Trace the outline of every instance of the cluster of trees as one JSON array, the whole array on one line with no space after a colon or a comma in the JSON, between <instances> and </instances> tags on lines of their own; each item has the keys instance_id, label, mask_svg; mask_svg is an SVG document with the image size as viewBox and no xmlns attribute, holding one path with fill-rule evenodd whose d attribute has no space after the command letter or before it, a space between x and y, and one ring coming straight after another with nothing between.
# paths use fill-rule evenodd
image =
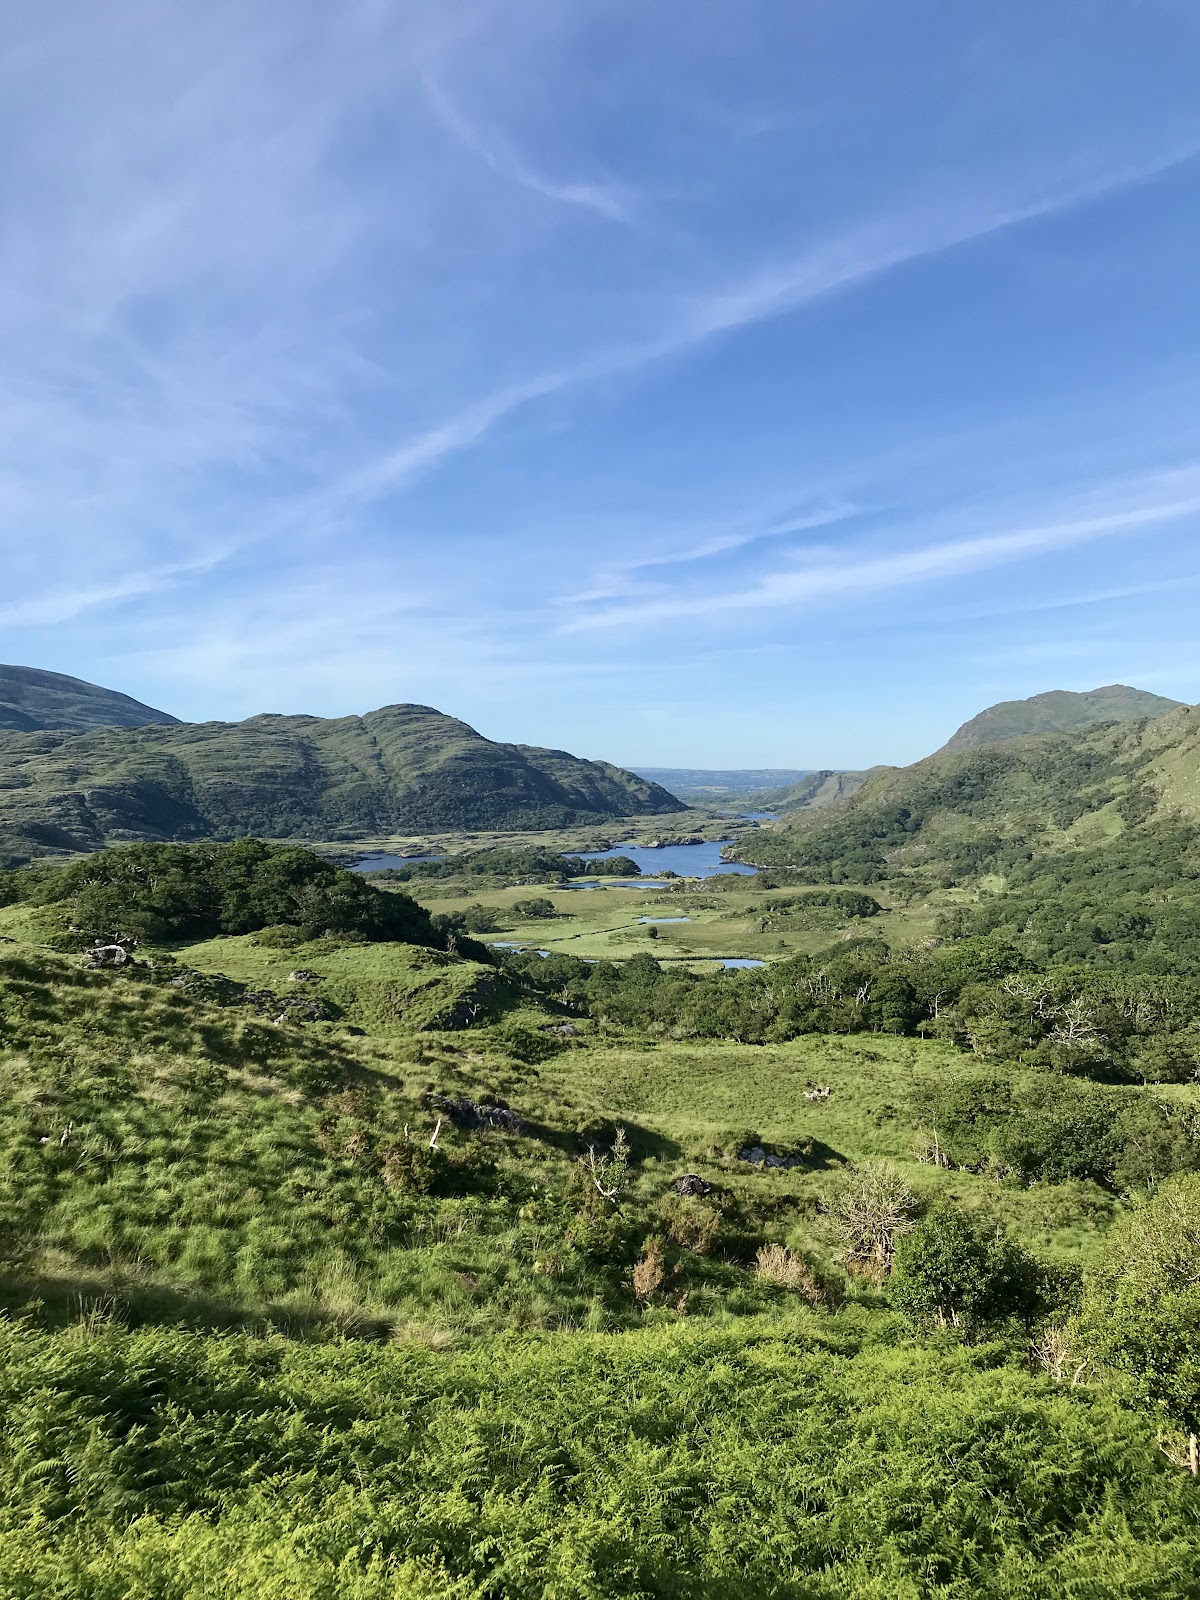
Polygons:
<instances>
[{"instance_id":1,"label":"cluster of trees","mask_svg":"<svg viewBox=\"0 0 1200 1600\"><path fill-rule=\"evenodd\" d=\"M976 1070L920 1080L913 1090L912 1110L916 1119L932 1132L927 1154L943 1164L1010 1175L1024 1182L1087 1179L1124 1193L1151 1189L1171 1174L1200 1170L1200 1119L1188 1108L1140 1092L1042 1073L1003 1074Z\"/></svg>"},{"instance_id":2,"label":"cluster of trees","mask_svg":"<svg viewBox=\"0 0 1200 1600\"><path fill-rule=\"evenodd\" d=\"M976 905L956 908L942 917L939 930L947 937L1001 932L1037 962L1080 962L1153 974L1186 974L1200 972L1200 830L1176 820L1140 827L1101 846L1042 855L1025 848L1003 864L1007 879L1005 893L985 897Z\"/></svg>"},{"instance_id":3,"label":"cluster of trees","mask_svg":"<svg viewBox=\"0 0 1200 1600\"><path fill-rule=\"evenodd\" d=\"M407 895L380 891L359 875L335 866L303 847L270 845L256 839L226 844L139 844L115 847L62 866L41 866L6 875L4 894L50 908L64 933L72 942L164 942L252 932L280 925L296 928L305 939L331 934L442 947L444 943L425 910Z\"/></svg>"},{"instance_id":4,"label":"cluster of trees","mask_svg":"<svg viewBox=\"0 0 1200 1600\"><path fill-rule=\"evenodd\" d=\"M936 1035L988 1059L1014 1060L1043 1069L1138 1082L1191 1081L1200 1069L1200 980L1097 971L1087 967L1038 970L1014 944L996 936L974 937L932 948L893 950L882 939L864 938L841 942L820 956L795 955L760 970L697 974L678 964L664 967L646 953L618 965L556 955L547 960L505 956L530 984L609 1023L679 1038L728 1038L751 1043L777 1042L806 1033L880 1032Z\"/></svg>"},{"instance_id":5,"label":"cluster of trees","mask_svg":"<svg viewBox=\"0 0 1200 1600\"><path fill-rule=\"evenodd\" d=\"M451 856L437 861L415 861L403 867L386 869L371 876L383 882L405 882L474 876L488 877L508 882L560 882L573 877L592 876L638 877L641 869L630 857L620 856L591 859L562 854L539 846L496 846Z\"/></svg>"}]
</instances>

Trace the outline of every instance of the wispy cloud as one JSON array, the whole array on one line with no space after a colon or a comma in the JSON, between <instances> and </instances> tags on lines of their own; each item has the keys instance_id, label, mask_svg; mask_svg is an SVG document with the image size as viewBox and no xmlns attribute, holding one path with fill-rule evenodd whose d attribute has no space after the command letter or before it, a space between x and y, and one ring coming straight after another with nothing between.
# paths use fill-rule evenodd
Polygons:
<instances>
[{"instance_id":1,"label":"wispy cloud","mask_svg":"<svg viewBox=\"0 0 1200 1600\"><path fill-rule=\"evenodd\" d=\"M767 574L752 585L697 594L668 595L646 601L606 606L563 623L562 631L571 632L660 622L672 619L801 606L833 598L884 592L935 580L951 578L1021 559L1167 524L1200 513L1200 491L1167 500L1157 500L1137 506L1010 531L923 545L895 553L848 552L835 561L812 563ZM1196 471L1182 475L1195 480Z\"/></svg>"},{"instance_id":2,"label":"wispy cloud","mask_svg":"<svg viewBox=\"0 0 1200 1600\"><path fill-rule=\"evenodd\" d=\"M1200 143L1187 142L1144 164L1128 164L1085 175L1071 174L1046 179L1024 200L983 209L975 206L938 215L936 207L870 224L808 248L794 258L702 294L667 294L657 316L667 332L614 346L567 366L551 369L488 393L329 485L318 496L323 515L334 516L341 501L349 508L398 491L480 442L515 413L534 402L683 355L715 339L797 311L911 265L930 260L1019 225L1042 219L1150 179L1197 158Z\"/></svg>"},{"instance_id":3,"label":"wispy cloud","mask_svg":"<svg viewBox=\"0 0 1200 1600\"><path fill-rule=\"evenodd\" d=\"M539 171L525 159L497 132L485 134L472 123L430 71L425 71L421 80L428 99L443 124L463 146L499 177L555 202L589 211L611 222L629 224L635 220L636 212L633 195L628 188L608 182L556 179Z\"/></svg>"},{"instance_id":4,"label":"wispy cloud","mask_svg":"<svg viewBox=\"0 0 1200 1600\"><path fill-rule=\"evenodd\" d=\"M0 606L0 626L15 628L43 627L73 621L90 611L164 591L180 580L212 570L232 553L228 550L211 552L197 559L173 563L153 569L126 572L113 581L45 590L14 603Z\"/></svg>"}]
</instances>

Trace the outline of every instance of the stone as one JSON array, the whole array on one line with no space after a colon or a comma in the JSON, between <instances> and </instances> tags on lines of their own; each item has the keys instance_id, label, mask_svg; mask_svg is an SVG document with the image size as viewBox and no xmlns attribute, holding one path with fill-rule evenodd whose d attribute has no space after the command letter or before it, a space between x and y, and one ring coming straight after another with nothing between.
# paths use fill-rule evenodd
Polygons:
<instances>
[{"instance_id":1,"label":"stone","mask_svg":"<svg viewBox=\"0 0 1200 1600\"><path fill-rule=\"evenodd\" d=\"M125 967L131 960L130 952L121 944L95 945L86 953L85 960L90 967L111 969Z\"/></svg>"},{"instance_id":2,"label":"stone","mask_svg":"<svg viewBox=\"0 0 1200 1600\"><path fill-rule=\"evenodd\" d=\"M695 1196L703 1196L709 1194L714 1186L695 1173L687 1173L676 1178L672 1186L674 1192L680 1195Z\"/></svg>"}]
</instances>

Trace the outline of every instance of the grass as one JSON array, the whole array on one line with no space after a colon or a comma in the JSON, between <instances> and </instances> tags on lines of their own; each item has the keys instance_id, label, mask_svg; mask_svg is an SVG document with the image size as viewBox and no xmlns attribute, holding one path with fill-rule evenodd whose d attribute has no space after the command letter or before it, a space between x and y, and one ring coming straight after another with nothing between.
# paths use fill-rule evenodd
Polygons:
<instances>
[{"instance_id":1,"label":"grass","mask_svg":"<svg viewBox=\"0 0 1200 1600\"><path fill-rule=\"evenodd\" d=\"M483 965L407 946L324 940L284 950L249 935L138 953L161 963L110 974L36 946L37 924L16 906L1 913L0 1059L0 1593L24 1600L441 1600L775 1597L789 1600L1185 1600L1200 1587L1200 1525L1195 1487L1158 1451L1156 1427L1095 1383L1072 1389L1029 1370L1023 1340L913 1339L876 1285L848 1273L830 1207L847 1167L887 1159L922 1197L950 1196L1002 1225L1048 1262L1088 1265L1119 1204L1093 1183L1018 1186L918 1162L912 1085L974 1070L950 1045L886 1035L807 1036L779 1045L651 1042L581 1020L577 1037L538 1033L562 1017ZM783 891L497 890L438 882L434 910L548 894L571 918L518 926L531 944L588 953L770 954L836 942L844 925L755 931ZM275 994L309 991L331 1003L332 1020L280 1025L236 991L173 985L172 964ZM604 1204L580 1153L607 1149L619 1124L634 1152L618 1206ZM438 1096L511 1105L529 1131L455 1128ZM849 924L849 931L923 937L927 905ZM636 917L683 907L688 948L641 933ZM750 1136L803 1163L775 1170L737 1159ZM707 1196L680 1197L674 1180L691 1171L713 1186ZM513 1020L546 1049L523 1054Z\"/></svg>"},{"instance_id":2,"label":"grass","mask_svg":"<svg viewBox=\"0 0 1200 1600\"><path fill-rule=\"evenodd\" d=\"M845 937L878 936L899 944L930 936L936 915L935 905L924 901L911 907L888 906L881 915L867 919L822 919L823 926L764 928L776 910L797 899L797 889L763 890L747 877L744 887L708 888L703 880L687 880L668 891L640 887L622 888L605 885L587 890L546 887L490 887L478 880L417 881L404 887L433 913L459 911L476 902L501 910L505 926L501 932L484 936L486 942L509 941L587 959L621 959L647 950L661 961L684 961L698 970L720 958L774 960L796 952L815 953ZM552 919L530 920L512 913L513 904L532 895L551 901L556 912ZM651 941L641 918L687 916L686 924L659 923L657 938Z\"/></svg>"}]
</instances>

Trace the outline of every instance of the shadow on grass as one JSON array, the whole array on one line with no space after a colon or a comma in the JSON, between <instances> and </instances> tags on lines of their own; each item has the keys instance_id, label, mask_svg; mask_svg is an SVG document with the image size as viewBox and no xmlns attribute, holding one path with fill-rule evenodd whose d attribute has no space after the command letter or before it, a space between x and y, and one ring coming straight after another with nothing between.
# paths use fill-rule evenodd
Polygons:
<instances>
[{"instance_id":1,"label":"shadow on grass","mask_svg":"<svg viewBox=\"0 0 1200 1600\"><path fill-rule=\"evenodd\" d=\"M94 1318L129 1328L172 1326L207 1332L242 1332L260 1335L275 1333L298 1340L321 1340L349 1336L368 1341L386 1341L392 1334L394 1320L363 1312L343 1313L315 1304L264 1302L252 1307L206 1293L202 1290L156 1284L107 1283L100 1277L36 1274L7 1276L0 1284L0 1315L24 1318L43 1328L62 1329Z\"/></svg>"}]
</instances>

